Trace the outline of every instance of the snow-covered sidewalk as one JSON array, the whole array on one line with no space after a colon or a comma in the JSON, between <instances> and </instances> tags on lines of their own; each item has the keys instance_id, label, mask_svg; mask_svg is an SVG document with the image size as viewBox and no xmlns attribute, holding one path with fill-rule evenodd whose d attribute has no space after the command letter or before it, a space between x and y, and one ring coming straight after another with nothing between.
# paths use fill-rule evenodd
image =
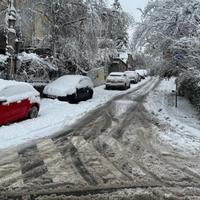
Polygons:
<instances>
[{"instance_id":1,"label":"snow-covered sidewalk","mask_svg":"<svg viewBox=\"0 0 200 200\"><path fill-rule=\"evenodd\" d=\"M130 89L125 91L109 90L105 90L103 86L98 87L94 88L94 97L90 100L76 104L70 104L66 102L61 102L57 100L45 99L41 100L41 107L39 117L35 119L22 121L21 122L12 124L8 126L4 126L0 127L0 149L6 148L11 146L15 146L20 144L51 135L66 128L74 123L86 114L102 106L115 97L120 95L125 94L137 88L146 82L147 82L151 79L149 77L141 82L135 85L131 85Z\"/></svg>"},{"instance_id":2,"label":"snow-covered sidewalk","mask_svg":"<svg viewBox=\"0 0 200 200\"><path fill-rule=\"evenodd\" d=\"M172 91L175 91L175 79L171 79L169 80L165 80L161 81L160 85L155 89L157 90L152 91L148 97L146 105L145 105L148 110L161 121L161 123L167 124L165 131L160 134L159 136L161 140L167 142L172 145L173 148L178 149L185 152L195 153L196 151L200 151L200 122L198 114L194 109L188 100L182 97L178 97L178 108L175 107L175 93Z\"/></svg>"}]
</instances>

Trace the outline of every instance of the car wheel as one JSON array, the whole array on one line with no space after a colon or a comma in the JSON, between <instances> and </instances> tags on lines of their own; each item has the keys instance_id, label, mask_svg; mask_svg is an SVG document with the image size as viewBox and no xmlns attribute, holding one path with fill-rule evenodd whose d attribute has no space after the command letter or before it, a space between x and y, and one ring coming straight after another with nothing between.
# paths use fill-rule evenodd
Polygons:
<instances>
[{"instance_id":1,"label":"car wheel","mask_svg":"<svg viewBox=\"0 0 200 200\"><path fill-rule=\"evenodd\" d=\"M110 87L106 85L105 89L108 90L110 89Z\"/></svg>"},{"instance_id":2,"label":"car wheel","mask_svg":"<svg viewBox=\"0 0 200 200\"><path fill-rule=\"evenodd\" d=\"M88 99L92 99L93 95L93 90L91 88L89 91Z\"/></svg>"},{"instance_id":3,"label":"car wheel","mask_svg":"<svg viewBox=\"0 0 200 200\"><path fill-rule=\"evenodd\" d=\"M127 89L127 85L125 84L123 89L126 90Z\"/></svg>"},{"instance_id":4,"label":"car wheel","mask_svg":"<svg viewBox=\"0 0 200 200\"><path fill-rule=\"evenodd\" d=\"M79 102L79 99L78 92L77 92L72 95L70 97L68 101L70 104L75 104Z\"/></svg>"},{"instance_id":5,"label":"car wheel","mask_svg":"<svg viewBox=\"0 0 200 200\"><path fill-rule=\"evenodd\" d=\"M42 93L41 97L44 98L48 98L48 96L46 94Z\"/></svg>"},{"instance_id":6,"label":"car wheel","mask_svg":"<svg viewBox=\"0 0 200 200\"><path fill-rule=\"evenodd\" d=\"M30 110L28 116L30 119L36 118L38 115L39 110L37 106L33 106Z\"/></svg>"}]
</instances>

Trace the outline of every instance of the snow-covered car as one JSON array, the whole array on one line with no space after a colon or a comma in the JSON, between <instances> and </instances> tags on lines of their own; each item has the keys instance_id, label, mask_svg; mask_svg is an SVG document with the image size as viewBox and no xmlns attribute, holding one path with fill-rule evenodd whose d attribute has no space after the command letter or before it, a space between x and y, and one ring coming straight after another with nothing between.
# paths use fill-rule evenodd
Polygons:
<instances>
[{"instance_id":1,"label":"snow-covered car","mask_svg":"<svg viewBox=\"0 0 200 200\"><path fill-rule=\"evenodd\" d=\"M126 89L130 88L130 80L126 74L122 72L114 72L110 73L106 80L105 86L106 84L106 89L116 88L119 89Z\"/></svg>"},{"instance_id":2,"label":"snow-covered car","mask_svg":"<svg viewBox=\"0 0 200 200\"><path fill-rule=\"evenodd\" d=\"M93 96L93 84L90 78L86 76L76 75L65 75L46 85L43 91L43 96L46 97L55 99L56 98L61 101L67 101L71 103L76 103L80 101L84 101L92 98Z\"/></svg>"},{"instance_id":3,"label":"snow-covered car","mask_svg":"<svg viewBox=\"0 0 200 200\"><path fill-rule=\"evenodd\" d=\"M36 118L38 115L39 110L40 106L40 94L29 84L21 82L12 81L4 80L0 79L0 125L4 125L9 123L28 118Z\"/></svg>"},{"instance_id":4,"label":"snow-covered car","mask_svg":"<svg viewBox=\"0 0 200 200\"><path fill-rule=\"evenodd\" d=\"M125 71L125 73L128 77L130 79L131 83L135 83L134 84L139 82L141 80L139 74L137 72L133 71Z\"/></svg>"},{"instance_id":5,"label":"snow-covered car","mask_svg":"<svg viewBox=\"0 0 200 200\"><path fill-rule=\"evenodd\" d=\"M148 73L147 74L147 70L141 69L140 70L136 70L137 74L138 73L141 78L141 79L145 79L145 77L146 77Z\"/></svg>"}]
</instances>

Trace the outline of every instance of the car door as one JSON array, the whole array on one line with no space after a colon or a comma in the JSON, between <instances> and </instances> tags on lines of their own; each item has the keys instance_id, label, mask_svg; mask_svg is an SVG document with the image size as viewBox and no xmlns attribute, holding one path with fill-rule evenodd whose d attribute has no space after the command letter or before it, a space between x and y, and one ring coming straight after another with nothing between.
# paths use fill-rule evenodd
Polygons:
<instances>
[{"instance_id":1,"label":"car door","mask_svg":"<svg viewBox=\"0 0 200 200\"><path fill-rule=\"evenodd\" d=\"M10 100L12 96L12 91L13 91L11 87L6 87L8 88L5 88L1 91L0 96L5 98L6 100L6 102L2 103L1 106L1 111L0 109L1 116L1 120L3 124L6 123L12 122L14 118L14 117L17 113L16 107L16 103L15 102L11 102Z\"/></svg>"},{"instance_id":2,"label":"car door","mask_svg":"<svg viewBox=\"0 0 200 200\"><path fill-rule=\"evenodd\" d=\"M24 86L20 85L16 86L15 87L16 91L13 95L13 98L16 98L17 107L18 111L18 116L21 118L26 117L30 108L31 108L31 104L29 99L28 98L28 93L30 93L30 88L25 86L24 84Z\"/></svg>"},{"instance_id":3,"label":"car door","mask_svg":"<svg viewBox=\"0 0 200 200\"><path fill-rule=\"evenodd\" d=\"M24 99L22 93L23 95L23 87L21 86L10 86L6 88L2 91L3 96L6 97L7 100L8 101L3 104L4 107L5 117L7 120L7 122L12 122L21 119L25 115L28 103L28 99Z\"/></svg>"},{"instance_id":4,"label":"car door","mask_svg":"<svg viewBox=\"0 0 200 200\"><path fill-rule=\"evenodd\" d=\"M21 86L23 85L16 85L15 88L15 92L14 90L12 98L16 100L15 101L16 105L15 104L16 112L16 117L14 118L19 119L26 117L31 106L30 100L28 98L28 93L30 93L30 88L25 86L26 85Z\"/></svg>"}]
</instances>

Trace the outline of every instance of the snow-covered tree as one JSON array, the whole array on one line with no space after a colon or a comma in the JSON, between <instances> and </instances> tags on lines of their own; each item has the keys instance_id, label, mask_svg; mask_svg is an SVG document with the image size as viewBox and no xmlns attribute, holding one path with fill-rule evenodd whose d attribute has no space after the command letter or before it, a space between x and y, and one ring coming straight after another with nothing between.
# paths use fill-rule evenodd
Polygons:
<instances>
[{"instance_id":1,"label":"snow-covered tree","mask_svg":"<svg viewBox=\"0 0 200 200\"><path fill-rule=\"evenodd\" d=\"M115 43L118 50L121 51L122 49L122 51L128 47L128 31L130 19L127 14L123 11L120 3L119 0L114 0L113 6L110 13L110 21L111 19L110 26L110 37Z\"/></svg>"},{"instance_id":2,"label":"snow-covered tree","mask_svg":"<svg viewBox=\"0 0 200 200\"><path fill-rule=\"evenodd\" d=\"M191 67L199 67L200 60L199 53L199 38L200 16L200 2L197 0L184 0L180 1L174 0L154 0L149 2L147 6L143 12L143 21L138 25L137 30L134 36L134 47L137 48L141 47L145 48L146 52L150 53L154 56L159 56L165 59L166 62L170 62L172 67L177 67L178 66L180 70L186 70Z\"/></svg>"},{"instance_id":3,"label":"snow-covered tree","mask_svg":"<svg viewBox=\"0 0 200 200\"><path fill-rule=\"evenodd\" d=\"M200 81L200 4L199 0L151 0L143 11L143 20L138 26L133 38L133 50L142 49L153 57L158 58L163 61L160 66L162 75L166 76L179 75L181 81L179 82L186 90L192 102L196 102L195 105L200 104L200 97L195 94L199 94L200 88L199 79Z\"/></svg>"},{"instance_id":4,"label":"snow-covered tree","mask_svg":"<svg viewBox=\"0 0 200 200\"><path fill-rule=\"evenodd\" d=\"M25 0L21 1L17 1L18 15L18 19L16 25L16 29L21 31L17 32L22 34L20 36L23 42L23 49L50 49L52 52L51 62L58 67L58 71L59 75L67 73L72 69L73 72L77 69L89 70L93 68L108 64L111 57L117 56L118 52L126 48L128 40L127 31L129 24L129 17L123 11L119 2L120 1L115 1L112 8L108 8L106 4L106 0L50 0ZM21 65L22 63L18 62L17 72L26 72L27 68ZM46 67L42 64L33 65L42 70ZM3 9L1 1L0 10ZM31 72L29 69L29 76Z\"/></svg>"},{"instance_id":5,"label":"snow-covered tree","mask_svg":"<svg viewBox=\"0 0 200 200\"><path fill-rule=\"evenodd\" d=\"M33 53L29 53L22 52L24 53L20 53L18 57L18 66L20 66L16 69L16 73L15 76L16 80L21 81L29 82L33 83L38 82L47 82L50 80L51 72L56 71L57 71L57 69L55 65L51 64L50 63L48 59L41 58L37 55Z\"/></svg>"}]
</instances>

